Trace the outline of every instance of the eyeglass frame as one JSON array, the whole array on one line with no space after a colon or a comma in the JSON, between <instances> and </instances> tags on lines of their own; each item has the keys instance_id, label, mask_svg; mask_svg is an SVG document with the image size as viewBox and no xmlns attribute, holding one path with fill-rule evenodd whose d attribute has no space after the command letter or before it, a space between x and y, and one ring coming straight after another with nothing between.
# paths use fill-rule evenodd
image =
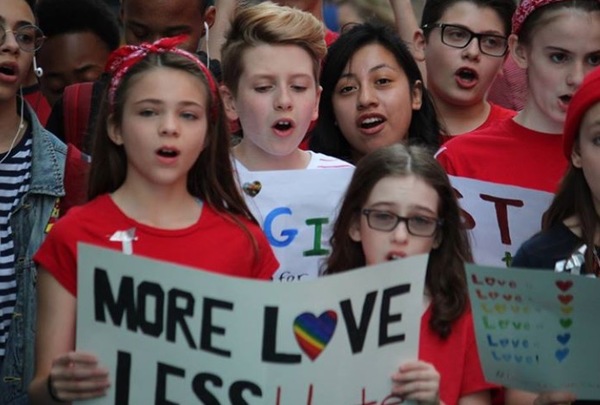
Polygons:
<instances>
[{"instance_id":1,"label":"eyeglass frame","mask_svg":"<svg viewBox=\"0 0 600 405\"><path fill-rule=\"evenodd\" d=\"M5 29L0 25L0 46L4 45L6 41L7 37L7 33L12 33L19 48L20 49L25 52L35 53L37 51L42 47L44 42L46 38L44 35L42 30L37 26L33 24L28 24L19 27L15 29ZM25 49L22 44L18 37L19 31L29 28L33 28L41 34L33 43L39 41L39 46L35 46L31 49Z\"/></svg>"},{"instance_id":2,"label":"eyeglass frame","mask_svg":"<svg viewBox=\"0 0 600 405\"><path fill-rule=\"evenodd\" d=\"M459 25L442 23L432 23L423 25L422 29L431 31L435 28L441 28L440 37L443 44L456 49L464 49L471 43L474 38L476 38L480 52L488 56L497 57L504 57L507 53L509 49L508 38L509 37L495 34L481 33L476 33L465 27ZM447 43L444 39L444 32L447 27L459 29L468 33L469 37L464 46L458 46ZM506 42L503 53L498 55L483 51L481 39L485 37L490 37L502 39Z\"/></svg>"},{"instance_id":3,"label":"eyeglass frame","mask_svg":"<svg viewBox=\"0 0 600 405\"><path fill-rule=\"evenodd\" d=\"M361 210L361 214L367 218L367 224L371 229L384 232L391 232L395 230L401 222L405 223L407 231L411 235L419 237L431 237L435 235L439 228L443 225L444 221L443 219L431 217L423 215L416 215L408 217L401 216L387 210L369 209L366 208ZM396 222L394 226L389 229L376 228L372 226L370 216L371 213L385 213L390 215L396 218ZM415 233L411 230L410 219L420 218L430 220L435 224L435 226L431 234L424 235Z\"/></svg>"}]
</instances>

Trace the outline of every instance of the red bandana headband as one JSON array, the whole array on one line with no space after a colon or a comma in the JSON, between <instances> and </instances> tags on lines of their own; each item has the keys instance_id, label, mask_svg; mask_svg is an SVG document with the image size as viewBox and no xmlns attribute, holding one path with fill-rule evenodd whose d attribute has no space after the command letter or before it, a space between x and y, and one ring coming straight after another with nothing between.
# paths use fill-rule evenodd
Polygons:
<instances>
[{"instance_id":1,"label":"red bandana headband","mask_svg":"<svg viewBox=\"0 0 600 405\"><path fill-rule=\"evenodd\" d=\"M211 117L216 120L217 114L218 89L213 77L207 67L194 55L177 47L187 39L187 35L179 35L181 36L161 38L153 43L143 43L139 45L128 45L122 46L111 53L106 64L105 71L111 74L111 78L108 92L109 102L112 109L117 88L120 84L122 79L129 69L151 53L174 53L182 56L196 63L205 76L209 87L214 107L211 112Z\"/></svg>"},{"instance_id":2,"label":"red bandana headband","mask_svg":"<svg viewBox=\"0 0 600 405\"><path fill-rule=\"evenodd\" d=\"M558 2L565 1L567 0L522 0L514 13L512 19L512 33L518 35L521 29L523 24L532 12L544 6Z\"/></svg>"}]
</instances>

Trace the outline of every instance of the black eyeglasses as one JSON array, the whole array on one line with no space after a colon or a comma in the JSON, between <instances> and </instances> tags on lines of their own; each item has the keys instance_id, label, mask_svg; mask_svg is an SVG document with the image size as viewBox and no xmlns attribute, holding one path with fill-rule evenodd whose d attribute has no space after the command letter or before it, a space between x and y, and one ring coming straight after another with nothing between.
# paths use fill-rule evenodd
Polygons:
<instances>
[{"instance_id":1,"label":"black eyeglasses","mask_svg":"<svg viewBox=\"0 0 600 405\"><path fill-rule=\"evenodd\" d=\"M43 43L45 38L40 28L34 25L25 25L14 30L6 29L0 26L0 45L5 44L7 33L12 32L20 49L26 52L34 52L40 49Z\"/></svg>"},{"instance_id":2,"label":"black eyeglasses","mask_svg":"<svg viewBox=\"0 0 600 405\"><path fill-rule=\"evenodd\" d=\"M405 223L409 234L422 237L430 237L434 235L439 227L443 224L443 220L422 215L407 217L399 216L391 212L387 211L372 209L364 209L360 212L366 216L368 225L371 229L387 232L393 231L401 221Z\"/></svg>"},{"instance_id":3,"label":"black eyeglasses","mask_svg":"<svg viewBox=\"0 0 600 405\"><path fill-rule=\"evenodd\" d=\"M466 28L457 25L438 23L424 25L423 29L441 28L441 39L443 44L460 49L467 47L474 37L478 40L479 50L484 54L495 57L501 57L505 55L508 50L508 38L504 36L491 34L481 34L475 33Z\"/></svg>"}]
</instances>

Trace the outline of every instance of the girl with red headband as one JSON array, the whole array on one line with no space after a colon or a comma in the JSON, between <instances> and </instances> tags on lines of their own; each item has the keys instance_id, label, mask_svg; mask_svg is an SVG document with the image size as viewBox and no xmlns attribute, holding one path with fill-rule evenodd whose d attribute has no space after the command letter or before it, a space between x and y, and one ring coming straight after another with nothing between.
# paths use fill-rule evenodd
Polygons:
<instances>
[{"instance_id":1,"label":"girl with red headband","mask_svg":"<svg viewBox=\"0 0 600 405\"><path fill-rule=\"evenodd\" d=\"M513 266L540 269L544 269L596 277L600 276L600 219L600 69L596 69L586 77L581 87L574 95L567 112L563 139L564 155L570 162L569 168L554 199L543 218L542 231L523 244L513 259ZM535 403L540 405L570 402L575 399L572 394L565 392L548 392L538 395ZM507 394L507 399L520 404L530 403L536 395L510 390Z\"/></svg>"},{"instance_id":2,"label":"girl with red headband","mask_svg":"<svg viewBox=\"0 0 600 405\"><path fill-rule=\"evenodd\" d=\"M561 136L568 106L576 90L580 87L585 75L600 64L600 0L522 0L513 17L513 35L509 37L511 54L517 64L526 70L529 91L524 109L514 118L499 121L492 127L480 130L452 140L443 146L437 157L449 174L550 192L555 192L567 166L567 160L563 158Z\"/></svg>"},{"instance_id":3,"label":"girl with red headband","mask_svg":"<svg viewBox=\"0 0 600 405\"><path fill-rule=\"evenodd\" d=\"M93 146L89 193L90 202L72 210L55 225L34 259L38 267L38 333L36 339L36 373L29 390L33 403L40 404L88 399L104 395L109 385L109 375L94 355L75 351L75 327L77 296L77 243L82 242L228 275L269 280L278 264L265 237L244 202L235 183L229 151L229 136L216 83L206 67L193 55L175 47L186 37L164 38L154 43L121 47L109 57L107 69L112 76Z\"/></svg>"}]
</instances>

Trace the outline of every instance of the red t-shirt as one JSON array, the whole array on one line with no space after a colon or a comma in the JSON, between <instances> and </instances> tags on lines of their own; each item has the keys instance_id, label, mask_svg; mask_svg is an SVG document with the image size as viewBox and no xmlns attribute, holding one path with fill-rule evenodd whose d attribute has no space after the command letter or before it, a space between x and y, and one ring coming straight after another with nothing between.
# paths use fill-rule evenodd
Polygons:
<instances>
[{"instance_id":1,"label":"red t-shirt","mask_svg":"<svg viewBox=\"0 0 600 405\"><path fill-rule=\"evenodd\" d=\"M491 102L516 111L521 111L524 107L526 101L528 90L527 77L526 70L518 66L512 57L508 56L503 65L501 74L497 76L488 92L487 99Z\"/></svg>"},{"instance_id":2,"label":"red t-shirt","mask_svg":"<svg viewBox=\"0 0 600 405\"><path fill-rule=\"evenodd\" d=\"M419 359L434 365L440 375L440 398L445 405L456 405L461 397L481 391L497 388L497 386L486 382L482 370L477 348L471 311L469 308L452 326L452 331L446 340L441 338L428 326L432 315L431 304L421 318L419 352Z\"/></svg>"},{"instance_id":3,"label":"red t-shirt","mask_svg":"<svg viewBox=\"0 0 600 405\"><path fill-rule=\"evenodd\" d=\"M517 113L516 111L502 107L493 103L489 103L491 107L490 112L486 120L478 127L472 131L468 132L470 133L484 129L488 127L493 124L497 123L498 121L513 118ZM455 135L440 135L440 145L444 144L448 141L458 136L466 135L464 134L459 134Z\"/></svg>"},{"instance_id":4,"label":"red t-shirt","mask_svg":"<svg viewBox=\"0 0 600 405\"><path fill-rule=\"evenodd\" d=\"M496 183L516 186L555 193L562 178L567 168L568 163L563 154L562 136L558 134L551 134L534 131L517 124L513 119L506 119L484 129L471 133L459 136L444 144L437 153L436 158L445 169L448 174Z\"/></svg>"},{"instance_id":5,"label":"red t-shirt","mask_svg":"<svg viewBox=\"0 0 600 405\"><path fill-rule=\"evenodd\" d=\"M340 34L335 32L328 29L326 29L325 34L325 39L324 37L327 47L331 46L335 41L336 41Z\"/></svg>"},{"instance_id":6,"label":"red t-shirt","mask_svg":"<svg viewBox=\"0 0 600 405\"><path fill-rule=\"evenodd\" d=\"M184 229L170 230L160 229L139 223L128 217L120 210L109 195L105 194L82 206L74 207L64 217L57 221L34 257L34 261L40 266L48 271L73 295L77 296L77 243L81 242L122 251L122 242L109 240L115 233L135 228L135 238L133 242L133 254L192 267L226 275L269 280L279 265L266 238L259 226L243 218L239 218L255 239L257 248L255 256L253 243L243 230L232 220L218 213L207 204L203 204L202 212L198 221L193 225Z\"/></svg>"}]
</instances>

